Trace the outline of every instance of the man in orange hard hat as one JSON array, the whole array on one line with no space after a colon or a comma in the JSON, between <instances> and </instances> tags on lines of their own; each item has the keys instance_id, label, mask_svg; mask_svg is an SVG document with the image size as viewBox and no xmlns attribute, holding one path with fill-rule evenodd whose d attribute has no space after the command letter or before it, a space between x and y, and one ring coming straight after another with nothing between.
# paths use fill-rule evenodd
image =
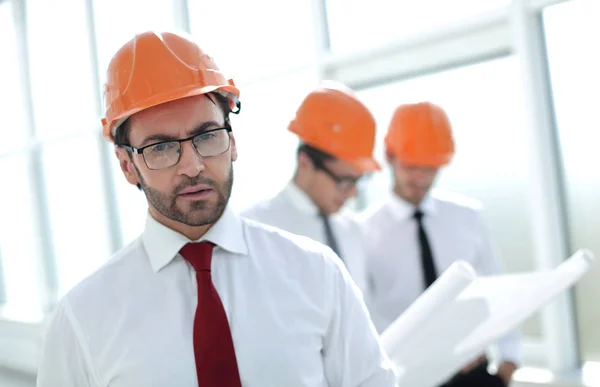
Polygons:
<instances>
[{"instance_id":1,"label":"man in orange hard hat","mask_svg":"<svg viewBox=\"0 0 600 387\"><path fill-rule=\"evenodd\" d=\"M408 308L435 279L457 259L467 260L481 275L497 274L501 271L500 262L479 209L480 205L472 200L431 190L440 169L451 161L454 154L454 142L450 121L442 108L432 103L424 102L399 106L393 116L385 140L387 160L393 172L394 180L393 193L390 199L382 205L374 206L363 213L361 223L369 253L368 272L372 287L369 292L371 314L378 330L382 331ZM518 334L514 333L506 336L500 343L502 361L495 376L487 373L487 360L483 356L467 366L445 386L499 386L508 384L521 358Z\"/></svg>"},{"instance_id":2,"label":"man in orange hard hat","mask_svg":"<svg viewBox=\"0 0 600 387\"><path fill-rule=\"evenodd\" d=\"M140 186L146 196L149 209L144 233L66 295L48 323L39 366L38 387L126 386L231 387L332 386L395 386L395 378L360 295L345 268L328 248L309 240L240 218L228 205L233 182L232 163L237 157L237 148L228 114L239 111L239 90L186 34L148 32L137 35L117 52L109 65L105 96L106 115L102 122L105 136L114 143L121 170L129 183Z\"/></svg>"},{"instance_id":3,"label":"man in orange hard hat","mask_svg":"<svg viewBox=\"0 0 600 387\"><path fill-rule=\"evenodd\" d=\"M375 139L375 121L371 113L349 88L341 84L329 81L312 90L303 100L287 130L299 136L300 144L297 151L297 167L292 181L276 196L260 202L244 212L245 216L312 239L328 245L342 259L359 288L365 292L367 285L365 267L366 254L360 238L360 230L353 217L342 209L347 200L356 194L356 184L363 175L381 169L372 156Z\"/></svg>"}]
</instances>

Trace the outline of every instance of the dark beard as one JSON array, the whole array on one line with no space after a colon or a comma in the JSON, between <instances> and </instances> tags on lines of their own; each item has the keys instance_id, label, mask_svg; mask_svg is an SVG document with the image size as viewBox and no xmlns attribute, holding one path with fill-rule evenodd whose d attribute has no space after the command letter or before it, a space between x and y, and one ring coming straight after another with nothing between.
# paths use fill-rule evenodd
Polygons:
<instances>
[{"instance_id":1,"label":"dark beard","mask_svg":"<svg viewBox=\"0 0 600 387\"><path fill-rule=\"evenodd\" d=\"M191 226L202 226L214 224L221 216L225 209L231 194L233 182L233 168L230 164L230 171L227 179L222 185L201 175L186 180L175 188L170 195L163 193L148 186L137 169L141 187L151 205L160 213L164 216L172 220ZM177 194L186 188L198 184L202 184L211 187L217 194L217 201L214 205L206 201L197 201L193 202L189 211L183 212L176 204Z\"/></svg>"}]
</instances>

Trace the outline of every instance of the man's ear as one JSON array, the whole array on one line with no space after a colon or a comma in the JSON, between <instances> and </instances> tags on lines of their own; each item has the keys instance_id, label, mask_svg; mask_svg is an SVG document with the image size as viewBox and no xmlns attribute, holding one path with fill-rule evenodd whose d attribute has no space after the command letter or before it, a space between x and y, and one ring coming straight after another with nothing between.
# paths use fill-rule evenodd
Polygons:
<instances>
[{"instance_id":1,"label":"man's ear","mask_svg":"<svg viewBox=\"0 0 600 387\"><path fill-rule=\"evenodd\" d=\"M386 157L387 163L393 166L394 162L395 162L395 158L393 154L391 153L389 149L386 149Z\"/></svg>"},{"instance_id":2,"label":"man's ear","mask_svg":"<svg viewBox=\"0 0 600 387\"><path fill-rule=\"evenodd\" d=\"M304 170L313 168L313 164L311 159L303 152L299 152L297 156L297 160L298 168Z\"/></svg>"},{"instance_id":3,"label":"man's ear","mask_svg":"<svg viewBox=\"0 0 600 387\"><path fill-rule=\"evenodd\" d=\"M140 180L137 171L133 162L133 156L123 148L118 147L115 149L115 153L119 161L120 168L128 182L133 185L139 186Z\"/></svg>"}]
</instances>

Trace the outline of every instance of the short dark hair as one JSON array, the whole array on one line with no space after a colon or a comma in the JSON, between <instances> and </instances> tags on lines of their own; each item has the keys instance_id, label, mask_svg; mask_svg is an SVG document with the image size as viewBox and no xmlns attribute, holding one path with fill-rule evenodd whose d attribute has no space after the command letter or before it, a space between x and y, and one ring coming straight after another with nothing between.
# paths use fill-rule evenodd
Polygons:
<instances>
[{"instance_id":1,"label":"short dark hair","mask_svg":"<svg viewBox=\"0 0 600 387\"><path fill-rule=\"evenodd\" d=\"M230 114L231 112L228 98L221 94L216 92L205 94L209 100L220 107L224 115L224 122L226 126L230 126ZM131 128L130 116L117 128L115 135L114 144L117 147L127 146L131 146L129 137ZM138 182L137 186L140 190L142 189L141 185ZM132 159L132 154L128 151L130 159Z\"/></svg>"},{"instance_id":2,"label":"short dark hair","mask_svg":"<svg viewBox=\"0 0 600 387\"><path fill-rule=\"evenodd\" d=\"M130 118L127 118L116 130L114 142L115 146L120 147L127 145L128 146L130 145L129 141L130 125Z\"/></svg>"},{"instance_id":3,"label":"short dark hair","mask_svg":"<svg viewBox=\"0 0 600 387\"><path fill-rule=\"evenodd\" d=\"M219 93L214 92L205 94L214 104L219 106L223 112L224 116L224 121L225 125L230 126L230 109L229 100L223 95ZM125 145L130 146L129 139L130 129L130 118L127 118L119 127L116 132L114 142L115 146L123 146Z\"/></svg>"},{"instance_id":4,"label":"short dark hair","mask_svg":"<svg viewBox=\"0 0 600 387\"><path fill-rule=\"evenodd\" d=\"M115 135L114 143L116 147L130 146L129 140L130 128L131 124L130 122L130 118L127 118L117 129ZM127 151L129 158L133 161L132 153L129 151ZM141 184L139 183L136 185L139 190L142 190Z\"/></svg>"},{"instance_id":5,"label":"short dark hair","mask_svg":"<svg viewBox=\"0 0 600 387\"><path fill-rule=\"evenodd\" d=\"M315 165L322 165L325 161L330 160L334 160L335 157L312 146L305 143L300 143L297 149L297 154L303 153L307 155Z\"/></svg>"}]
</instances>

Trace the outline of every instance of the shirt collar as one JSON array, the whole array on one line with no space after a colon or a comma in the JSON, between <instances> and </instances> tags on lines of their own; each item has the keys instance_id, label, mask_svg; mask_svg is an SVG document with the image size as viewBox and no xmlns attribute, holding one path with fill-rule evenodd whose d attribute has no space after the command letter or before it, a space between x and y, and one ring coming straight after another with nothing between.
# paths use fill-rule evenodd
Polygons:
<instances>
[{"instance_id":1,"label":"shirt collar","mask_svg":"<svg viewBox=\"0 0 600 387\"><path fill-rule=\"evenodd\" d=\"M318 215L320 211L318 207L314 203L310 197L303 191L292 181L287 184L287 186L283 189L282 193L289 201L294 207L303 212L313 215Z\"/></svg>"},{"instance_id":2,"label":"shirt collar","mask_svg":"<svg viewBox=\"0 0 600 387\"><path fill-rule=\"evenodd\" d=\"M390 203L391 211L395 217L399 220L404 220L412 217L417 208L415 205L405 200L394 193L393 193L391 197ZM435 202L431 196L431 194L427 194L421 203L418 207L423 213L427 215L431 215L435 214L436 210Z\"/></svg>"},{"instance_id":3,"label":"shirt collar","mask_svg":"<svg viewBox=\"0 0 600 387\"><path fill-rule=\"evenodd\" d=\"M171 229L157 221L149 214L148 214L142 239L152 267L155 272L159 271L173 260L184 245L192 241L185 236ZM202 238L193 242L208 241L214 243L217 247L238 255L248 255L248 249L243 230L243 226L241 218L227 206L221 217L207 232Z\"/></svg>"}]
</instances>

